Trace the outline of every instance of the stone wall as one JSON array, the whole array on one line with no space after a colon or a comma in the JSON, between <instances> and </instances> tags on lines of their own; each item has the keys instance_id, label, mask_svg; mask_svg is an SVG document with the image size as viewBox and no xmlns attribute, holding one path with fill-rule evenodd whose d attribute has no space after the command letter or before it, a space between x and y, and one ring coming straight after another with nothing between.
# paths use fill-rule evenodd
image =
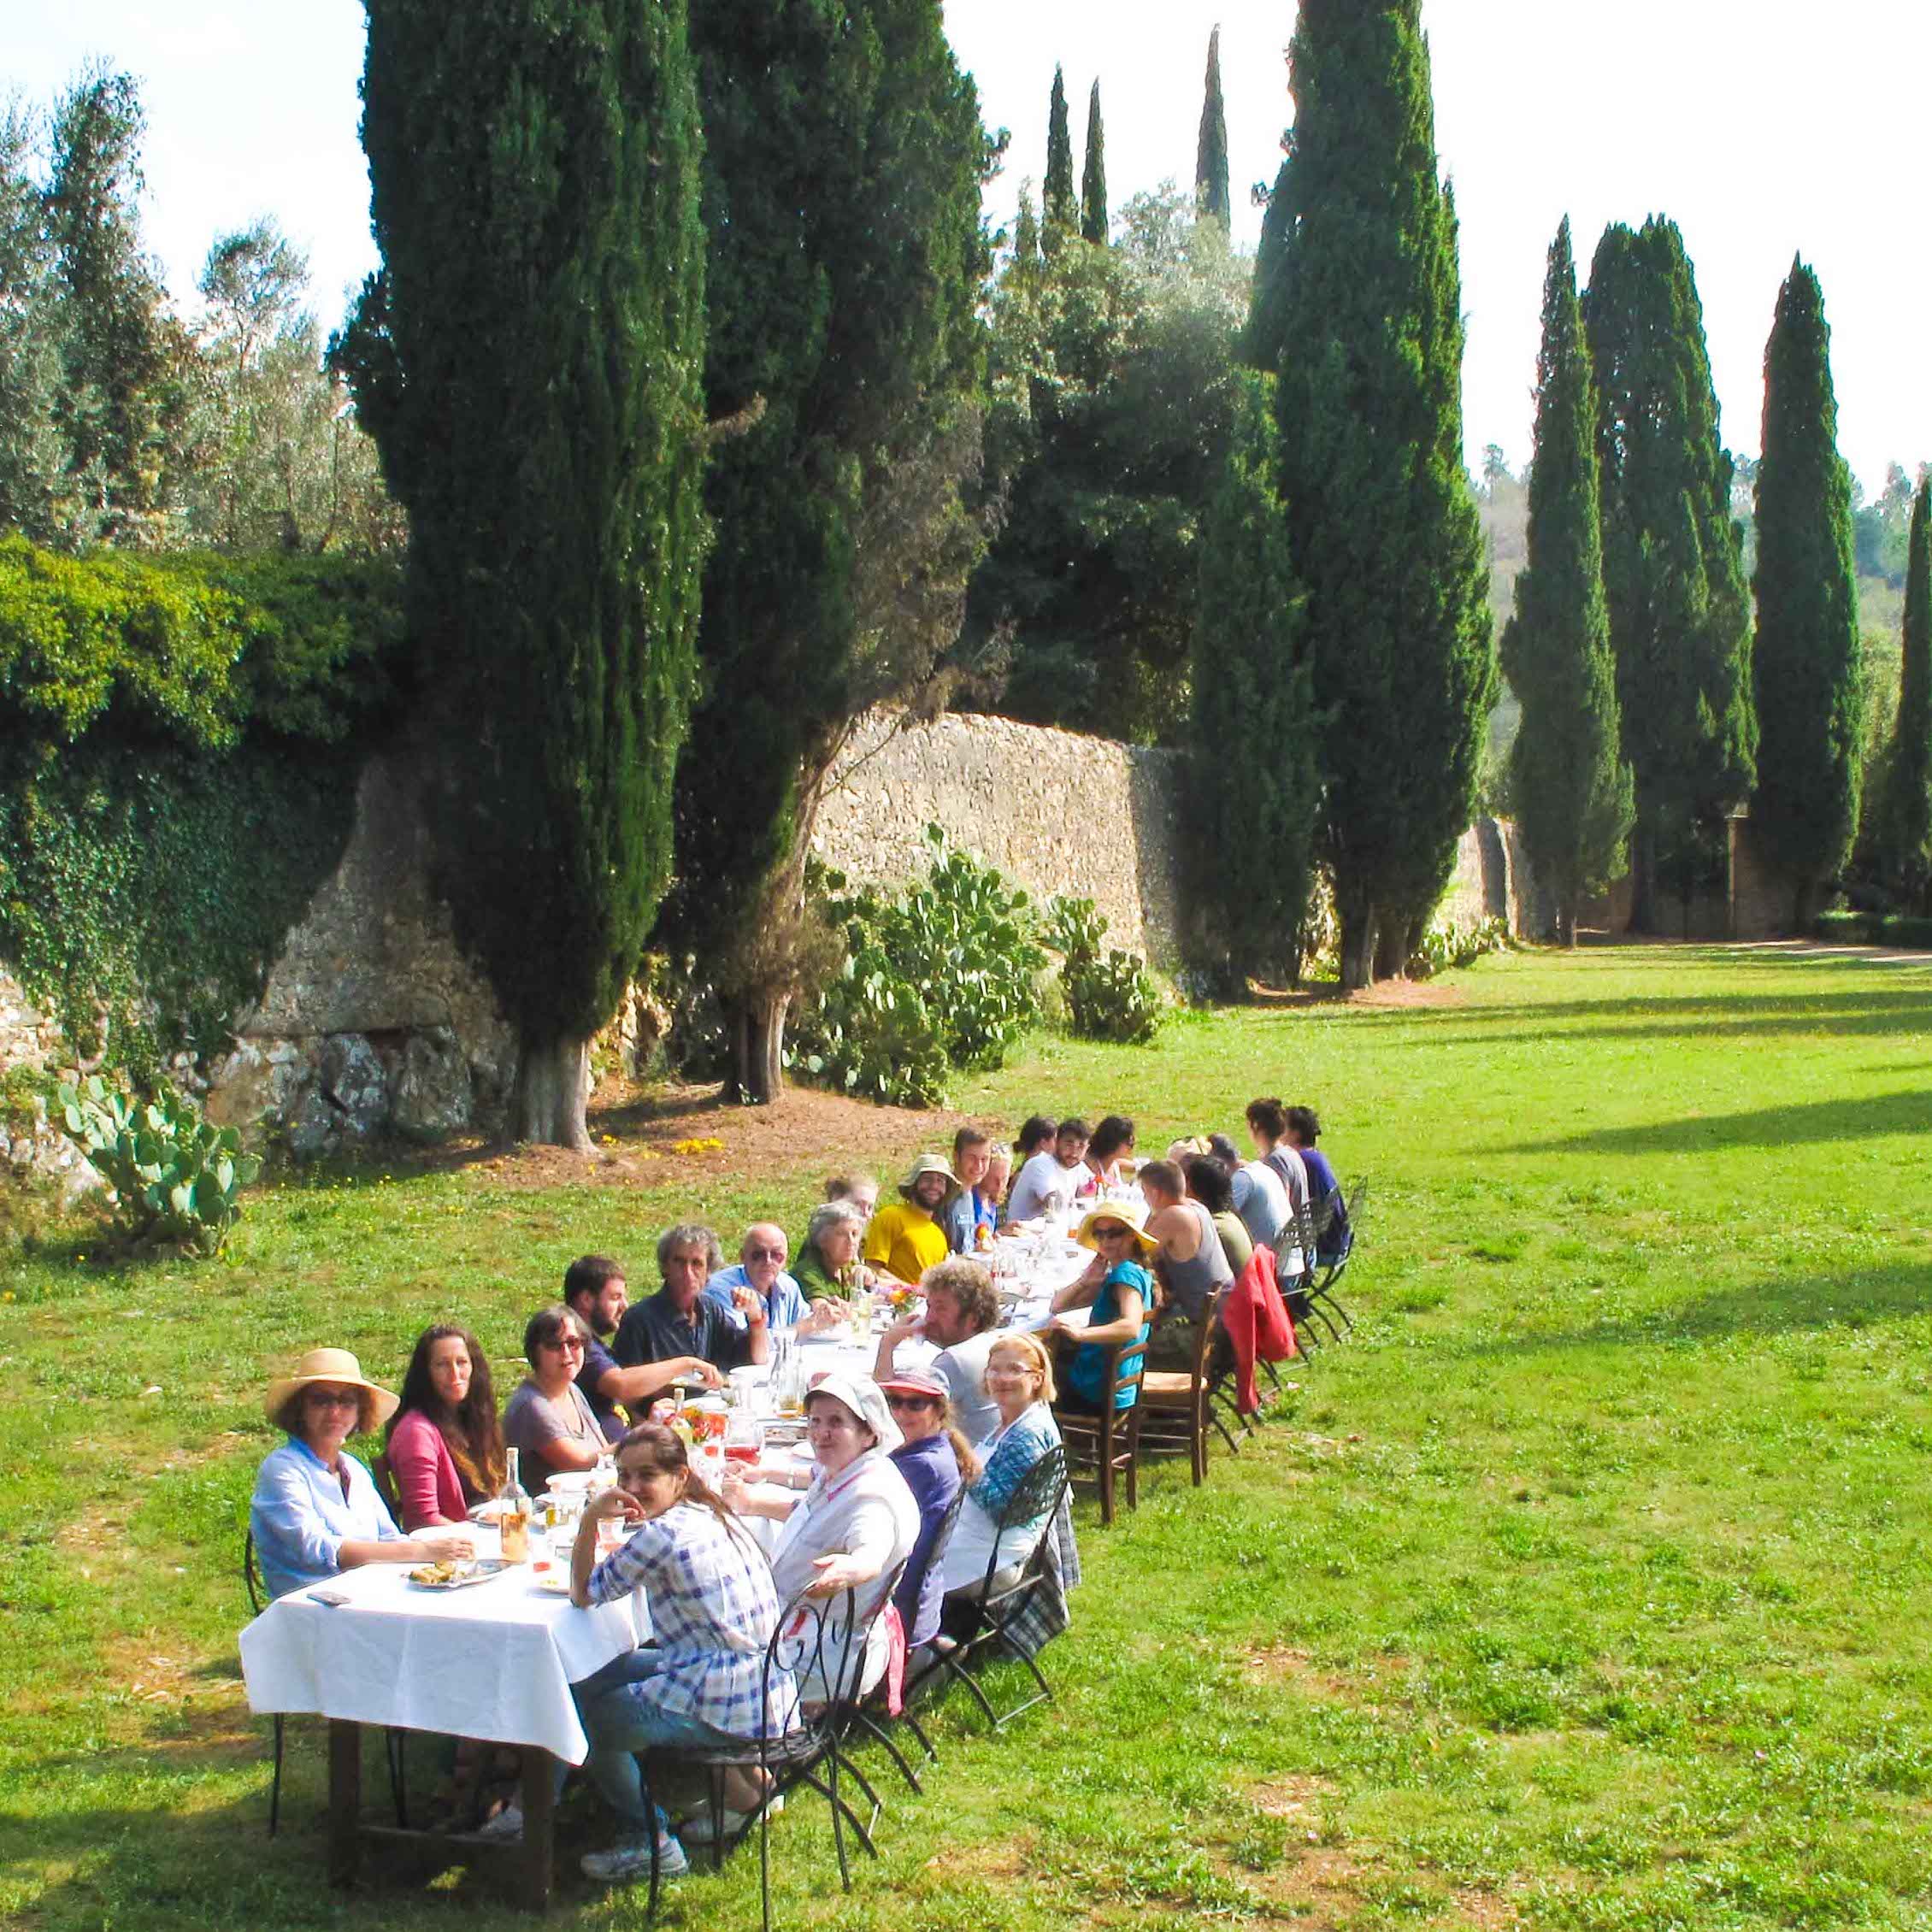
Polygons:
<instances>
[{"instance_id":1,"label":"stone wall","mask_svg":"<svg viewBox=\"0 0 1932 1932\"><path fill-rule=\"evenodd\" d=\"M294 1152L313 1155L386 1129L429 1138L493 1122L514 1079L515 1043L486 985L456 948L448 910L433 892L429 845L405 753L372 758L360 778L355 827L340 863L289 935L255 1007L234 1018L233 1048L207 1065L178 1060L174 1074L220 1123L283 1132ZM817 857L861 881L897 886L928 866L927 824L1044 899L1054 893L1091 897L1110 920L1110 940L1170 969L1180 963L1181 880L1179 756L987 716L951 716L902 730L884 716L868 719L833 773L812 843ZM1511 825L1484 820L1465 834L1443 915L1466 923L1503 915L1518 935L1538 936L1550 923ZM58 1030L0 973L0 1074L15 1065L52 1066ZM72 1170L72 1148L42 1124L5 1142L15 1166ZM657 1033L663 1019L633 1002L608 1035L613 1051Z\"/></svg>"},{"instance_id":2,"label":"stone wall","mask_svg":"<svg viewBox=\"0 0 1932 1932\"><path fill-rule=\"evenodd\" d=\"M430 845L404 757L372 758L359 780L355 827L342 860L290 934L254 1009L236 1017L234 1050L206 1073L208 1113L220 1123L282 1127L294 1152L309 1155L385 1128L433 1139L462 1128L501 1104L514 1078L515 1043L486 984L456 948L448 910L432 890Z\"/></svg>"},{"instance_id":3,"label":"stone wall","mask_svg":"<svg viewBox=\"0 0 1932 1932\"><path fill-rule=\"evenodd\" d=\"M1179 935L1179 756L990 716L952 715L901 729L891 716L877 714L866 720L833 773L812 840L814 854L857 881L893 886L924 872L931 863L923 828L936 822L955 845L1043 899L1055 894L1091 898L1110 921L1109 943L1173 965Z\"/></svg>"},{"instance_id":4,"label":"stone wall","mask_svg":"<svg viewBox=\"0 0 1932 1932\"><path fill-rule=\"evenodd\" d=\"M65 1202L100 1184L100 1176L66 1136L50 1122L44 1097L10 1094L0 1116L0 1152L4 1152L7 1171L17 1181L51 1181ZM0 968L0 1079L21 1071L62 1078L79 1070L62 1062L62 1037L58 1024L38 1010L13 975Z\"/></svg>"}]
</instances>

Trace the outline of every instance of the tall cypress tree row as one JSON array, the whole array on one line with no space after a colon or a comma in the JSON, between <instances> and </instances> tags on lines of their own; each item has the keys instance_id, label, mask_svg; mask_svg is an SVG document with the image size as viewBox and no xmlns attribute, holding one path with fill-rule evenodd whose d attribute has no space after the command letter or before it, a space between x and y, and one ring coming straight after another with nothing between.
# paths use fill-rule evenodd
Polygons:
<instances>
[{"instance_id":1,"label":"tall cypress tree row","mask_svg":"<svg viewBox=\"0 0 1932 1932\"><path fill-rule=\"evenodd\" d=\"M1051 96L1047 148L1042 203L1043 239L1047 253L1056 251L1062 239L1076 232L1080 210L1075 199L1069 115L1062 68L1057 65Z\"/></svg>"},{"instance_id":2,"label":"tall cypress tree row","mask_svg":"<svg viewBox=\"0 0 1932 1932\"><path fill-rule=\"evenodd\" d=\"M1822 293L1813 271L1796 258L1779 295L1766 353L1762 458L1756 487L1757 627L1752 669L1758 736L1758 781L1751 808L1752 831L1794 886L1792 930L1801 936L1810 931L1816 892L1847 859L1858 823L1863 717L1862 667L1848 472L1836 448L1835 394Z\"/></svg>"},{"instance_id":3,"label":"tall cypress tree row","mask_svg":"<svg viewBox=\"0 0 1932 1932\"><path fill-rule=\"evenodd\" d=\"M1889 759L1881 848L1887 873L1901 892L1920 913L1932 911L1932 476L1921 481L1913 503L1908 541L1900 699Z\"/></svg>"},{"instance_id":4,"label":"tall cypress tree row","mask_svg":"<svg viewBox=\"0 0 1932 1932\"><path fill-rule=\"evenodd\" d=\"M1293 224L1284 236L1279 273L1284 341L1276 400L1290 552L1308 593L1308 648L1317 704L1335 716L1322 739L1326 854L1334 868L1345 987L1364 986L1376 965L1399 970L1446 882L1472 807L1484 730L1497 680L1481 533L1463 464L1460 385L1463 341L1454 207L1436 172L1428 59L1417 0L1304 0L1290 56L1296 121Z\"/></svg>"},{"instance_id":5,"label":"tall cypress tree row","mask_svg":"<svg viewBox=\"0 0 1932 1932\"><path fill-rule=\"evenodd\" d=\"M1201 218L1218 221L1224 228L1230 227L1232 211L1227 135L1219 49L1219 25L1211 31L1205 76L1204 104L1199 125L1195 180L1196 208Z\"/></svg>"},{"instance_id":6,"label":"tall cypress tree row","mask_svg":"<svg viewBox=\"0 0 1932 1932\"><path fill-rule=\"evenodd\" d=\"M1757 739L1749 687L1749 619L1739 532L1729 514L1732 462L1719 443L1717 411L1693 271L1675 224L1654 216L1637 233L1615 223L1601 237L1582 306L1598 386L1604 563L1625 755L1634 769L1637 818L1632 847L1633 931L1658 930L1660 868L1694 848L1695 833L1749 794Z\"/></svg>"},{"instance_id":7,"label":"tall cypress tree row","mask_svg":"<svg viewBox=\"0 0 1932 1932\"><path fill-rule=\"evenodd\" d=\"M1096 79L1091 88L1081 187L1081 233L1086 241L1104 246L1109 239L1109 218L1104 148L1104 139L1099 82Z\"/></svg>"},{"instance_id":8,"label":"tall cypress tree row","mask_svg":"<svg viewBox=\"0 0 1932 1932\"><path fill-rule=\"evenodd\" d=\"M1202 525L1199 601L1192 647L1189 804L1205 949L1222 963L1224 994L1240 998L1250 978L1274 983L1298 977L1319 798L1312 673L1302 651L1303 598L1294 574L1281 502L1273 483L1272 377L1248 375L1223 477Z\"/></svg>"},{"instance_id":9,"label":"tall cypress tree row","mask_svg":"<svg viewBox=\"0 0 1932 1932\"><path fill-rule=\"evenodd\" d=\"M1578 902L1608 882L1620 868L1634 810L1631 773L1621 761L1614 665L1602 574L1599 467L1595 446L1596 398L1576 291L1570 227L1566 216L1550 250L1544 297L1528 528L1528 562L1515 585L1515 609L1501 639L1502 665L1522 705L1522 722L1511 753L1518 818L1530 858L1553 892L1559 941L1574 945Z\"/></svg>"},{"instance_id":10,"label":"tall cypress tree row","mask_svg":"<svg viewBox=\"0 0 1932 1932\"><path fill-rule=\"evenodd\" d=\"M679 775L679 890L668 910L667 935L705 960L730 1022L735 1087L755 1100L776 1095L788 1009L816 962L802 899L804 857L823 780L857 716L875 703L922 696L958 631L967 574L983 552L983 535L962 500L978 474L982 337L976 306L986 266L978 196L987 149L975 91L945 43L938 0L704 0L692 26L707 135L704 205L710 238L710 340L704 379L710 418L733 429L716 445L708 495L719 536L707 573L701 652L705 688Z\"/></svg>"},{"instance_id":11,"label":"tall cypress tree row","mask_svg":"<svg viewBox=\"0 0 1932 1932\"><path fill-rule=\"evenodd\" d=\"M409 598L441 734L431 798L445 882L463 939L479 955L521 1041L518 1113L525 1137L585 1147L589 1037L610 1018L638 960L671 863L671 783L688 705L704 552L704 240L699 210L700 135L681 0L475 0L453 9L433 0L369 0L363 131L383 268L368 285L344 353L391 483L411 515Z\"/></svg>"}]
</instances>

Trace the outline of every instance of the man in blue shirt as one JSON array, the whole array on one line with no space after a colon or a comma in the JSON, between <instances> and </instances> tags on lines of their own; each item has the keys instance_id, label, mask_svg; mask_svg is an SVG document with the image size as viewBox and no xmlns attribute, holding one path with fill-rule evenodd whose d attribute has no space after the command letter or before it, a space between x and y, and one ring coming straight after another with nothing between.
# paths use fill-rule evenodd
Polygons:
<instances>
[{"instance_id":1,"label":"man in blue shirt","mask_svg":"<svg viewBox=\"0 0 1932 1932\"><path fill-rule=\"evenodd\" d=\"M1310 1205L1318 1212L1324 1202L1329 1203L1329 1217L1318 1235L1317 1259L1325 1263L1338 1258L1350 1245L1350 1234L1346 1200L1332 1166L1316 1146L1321 1127L1315 1110L1299 1104L1286 1110L1286 1140L1299 1153L1310 1181Z\"/></svg>"},{"instance_id":2,"label":"man in blue shirt","mask_svg":"<svg viewBox=\"0 0 1932 1932\"><path fill-rule=\"evenodd\" d=\"M745 1326L745 1299L747 1293L762 1302L770 1329L791 1329L807 1318L809 1305L795 1279L783 1268L788 1256L788 1237L776 1224L759 1223L749 1227L741 1245L739 1263L716 1270L707 1281L704 1297L717 1306L733 1327L742 1329Z\"/></svg>"},{"instance_id":3,"label":"man in blue shirt","mask_svg":"<svg viewBox=\"0 0 1932 1932\"><path fill-rule=\"evenodd\" d=\"M705 1283L722 1259L715 1234L703 1224L687 1223L670 1228L658 1241L657 1255L664 1285L658 1293L629 1307L618 1325L611 1352L621 1366L630 1366L696 1357L723 1372L741 1365L764 1363L769 1358L769 1319L765 1303L747 1287L733 1291L729 1300L742 1321L733 1327L730 1310L705 1295Z\"/></svg>"},{"instance_id":4,"label":"man in blue shirt","mask_svg":"<svg viewBox=\"0 0 1932 1932\"><path fill-rule=\"evenodd\" d=\"M627 1287L621 1264L609 1257L588 1254L572 1262L564 1276L563 1299L579 1317L586 1331L585 1358L576 1380L609 1441L621 1441L633 1421L644 1421L651 1401L677 1381L697 1381L715 1388L723 1380L714 1365L695 1355L676 1356L626 1367L620 1364L604 1339L613 1336L628 1310Z\"/></svg>"}]
</instances>

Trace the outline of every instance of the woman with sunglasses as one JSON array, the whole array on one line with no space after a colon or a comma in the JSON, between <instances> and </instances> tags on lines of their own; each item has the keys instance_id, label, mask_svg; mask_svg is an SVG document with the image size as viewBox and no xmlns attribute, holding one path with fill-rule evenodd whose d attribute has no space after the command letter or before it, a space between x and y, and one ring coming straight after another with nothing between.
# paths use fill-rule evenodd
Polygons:
<instances>
[{"instance_id":1,"label":"woman with sunglasses","mask_svg":"<svg viewBox=\"0 0 1932 1932\"><path fill-rule=\"evenodd\" d=\"M1156 1299L1154 1279L1146 1263L1157 1245L1145 1229L1145 1210L1138 1205L1116 1202L1096 1207L1086 1216L1073 1237L1078 1245L1095 1251L1095 1260L1079 1278L1059 1291L1050 1304L1054 1317L1040 1333L1045 1342L1063 1341L1074 1346L1059 1400L1063 1409L1099 1414L1105 1393L1110 1350L1128 1344L1120 1365L1128 1372L1139 1364L1147 1343ZM1116 1410L1130 1409L1137 1399L1138 1382L1114 1395ZM1090 1310L1089 1322L1083 1328L1058 1318L1076 1307Z\"/></svg>"},{"instance_id":2,"label":"woman with sunglasses","mask_svg":"<svg viewBox=\"0 0 1932 1932\"><path fill-rule=\"evenodd\" d=\"M948 1382L932 1369L896 1371L879 1383L904 1440L890 1453L919 1511L919 1529L894 1598L910 1650L929 1642L939 1629L941 1605L939 1571L930 1563L938 1530L963 1482L975 1481L981 1470L977 1457L952 1419Z\"/></svg>"},{"instance_id":3,"label":"woman with sunglasses","mask_svg":"<svg viewBox=\"0 0 1932 1932\"><path fill-rule=\"evenodd\" d=\"M372 1433L394 1413L398 1398L363 1377L356 1357L346 1351L321 1347L305 1353L293 1375L271 1382L263 1405L269 1421L289 1438L262 1464L250 1507L250 1528L263 1584L274 1598L327 1580L347 1570L374 1563L416 1563L470 1555L474 1545L467 1528L425 1529L407 1538L398 1529L364 1465L343 1447L350 1434Z\"/></svg>"},{"instance_id":4,"label":"woman with sunglasses","mask_svg":"<svg viewBox=\"0 0 1932 1932\"><path fill-rule=\"evenodd\" d=\"M586 1348L585 1332L574 1311L560 1303L537 1311L526 1326L523 1350L532 1372L512 1395L504 1411L502 1426L504 1445L521 1451L521 1475L524 1487L534 1496L545 1493L552 1473L592 1470L609 1446L608 1439L576 1380L583 1364Z\"/></svg>"}]
</instances>

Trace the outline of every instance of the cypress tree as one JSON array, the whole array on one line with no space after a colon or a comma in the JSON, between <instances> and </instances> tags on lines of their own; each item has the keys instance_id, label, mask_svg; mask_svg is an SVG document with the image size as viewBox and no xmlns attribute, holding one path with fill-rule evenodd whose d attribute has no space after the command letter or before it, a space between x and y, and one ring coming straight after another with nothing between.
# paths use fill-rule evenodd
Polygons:
<instances>
[{"instance_id":1,"label":"cypress tree","mask_svg":"<svg viewBox=\"0 0 1932 1932\"><path fill-rule=\"evenodd\" d=\"M1104 246L1109 240L1109 221L1104 149L1104 139L1098 79L1091 88L1081 188L1081 232L1085 241Z\"/></svg>"},{"instance_id":2,"label":"cypress tree","mask_svg":"<svg viewBox=\"0 0 1932 1932\"><path fill-rule=\"evenodd\" d=\"M1042 210L1045 247L1049 255L1057 250L1062 239L1077 231L1079 211L1075 200L1068 109L1062 68L1057 65L1051 96L1046 171L1044 179Z\"/></svg>"},{"instance_id":3,"label":"cypress tree","mask_svg":"<svg viewBox=\"0 0 1932 1932\"><path fill-rule=\"evenodd\" d=\"M1638 233L1613 223L1599 240L1582 307L1598 389L1604 563L1625 756L1633 768L1637 816L1632 849L1633 931L1657 930L1659 869L1673 845L1688 845L1699 822L1708 824L1749 794L1757 740L1749 688L1749 611L1741 568L1741 537L1729 514L1732 461L1718 443L1717 411L1693 274L1675 224L1654 216Z\"/></svg>"},{"instance_id":4,"label":"cypress tree","mask_svg":"<svg viewBox=\"0 0 1932 1932\"><path fill-rule=\"evenodd\" d=\"M1932 911L1932 477L1922 479L1913 502L1907 548L1900 699L1888 770L1888 786L1881 845L1887 872L1908 902L1921 912Z\"/></svg>"},{"instance_id":5,"label":"cypress tree","mask_svg":"<svg viewBox=\"0 0 1932 1932\"><path fill-rule=\"evenodd\" d=\"M1439 897L1470 814L1496 671L1481 533L1463 464L1460 385L1463 341L1454 204L1436 174L1428 58L1417 0L1304 0L1289 60L1297 108L1293 225L1286 231L1279 268L1284 355L1277 387L1283 498L1293 563L1308 591L1308 634L1316 702L1336 721L1322 735L1325 853L1334 869L1345 987L1365 985L1377 960L1398 966Z\"/></svg>"},{"instance_id":6,"label":"cypress tree","mask_svg":"<svg viewBox=\"0 0 1932 1932\"><path fill-rule=\"evenodd\" d=\"M710 418L733 428L716 445L708 492L719 539L706 574L701 655L705 688L680 771L679 881L665 934L703 958L727 1013L735 1089L757 1101L776 1097L789 1006L824 958L804 904L804 867L820 791L857 718L874 704L929 696L940 660L957 638L967 575L984 541L964 503L980 463L982 335L976 307L987 264L979 203L986 144L973 85L952 59L936 0L706 0L692 27L707 136L704 206L710 243L710 338L704 380Z\"/></svg>"},{"instance_id":7,"label":"cypress tree","mask_svg":"<svg viewBox=\"0 0 1932 1932\"><path fill-rule=\"evenodd\" d=\"M671 864L671 786L691 691L704 550L704 260L698 119L681 0L368 0L363 129L382 268L366 287L342 355L409 522L409 604L439 727L430 797L444 877L462 939L480 957L521 1042L517 1113L524 1136L585 1148L589 1040L612 1016L638 961Z\"/></svg>"},{"instance_id":8,"label":"cypress tree","mask_svg":"<svg viewBox=\"0 0 1932 1932\"><path fill-rule=\"evenodd\" d=\"M1249 309L1240 345L1241 358L1255 369L1271 374L1278 368L1286 339L1286 303L1288 240L1295 227L1293 154L1285 153L1264 209L1250 292Z\"/></svg>"},{"instance_id":9,"label":"cypress tree","mask_svg":"<svg viewBox=\"0 0 1932 1932\"><path fill-rule=\"evenodd\" d=\"M1595 445L1596 400L1577 296L1570 222L1565 216L1550 250L1544 297L1534 454L1529 489L1527 564L1515 583L1515 610L1500 640L1503 667L1522 705L1522 722L1511 756L1521 830L1535 869L1552 889L1559 941L1574 945L1578 903L1619 870L1634 808L1630 769L1620 761L1615 673L1602 572L1599 468Z\"/></svg>"},{"instance_id":10,"label":"cypress tree","mask_svg":"<svg viewBox=\"0 0 1932 1932\"><path fill-rule=\"evenodd\" d=\"M1273 483L1271 377L1246 376L1227 466L1203 522L1199 597L1192 648L1189 798L1203 933L1222 971L1224 993L1239 998L1249 980L1297 979L1319 799L1312 672L1302 656L1304 599L1293 568L1281 502Z\"/></svg>"},{"instance_id":11,"label":"cypress tree","mask_svg":"<svg viewBox=\"0 0 1932 1932\"><path fill-rule=\"evenodd\" d=\"M1794 887L1793 932L1809 933L1817 888L1845 864L1857 831L1861 776L1863 692L1849 474L1835 442L1835 403L1822 292L1812 270L1796 258L1779 295L1766 354L1762 457L1756 487L1757 628L1752 669L1758 735L1758 783L1751 807L1752 830Z\"/></svg>"},{"instance_id":12,"label":"cypress tree","mask_svg":"<svg viewBox=\"0 0 1932 1932\"><path fill-rule=\"evenodd\" d=\"M1195 183L1196 209L1200 218L1216 221L1226 229L1231 225L1232 209L1227 136L1219 50L1219 25L1211 31L1205 76L1204 103L1199 132Z\"/></svg>"},{"instance_id":13,"label":"cypress tree","mask_svg":"<svg viewBox=\"0 0 1932 1932\"><path fill-rule=\"evenodd\" d=\"M1023 184L1015 225L1012 260L1008 271L1023 285L1030 286L1038 280L1041 266L1040 227L1034 207L1030 181Z\"/></svg>"}]
</instances>

